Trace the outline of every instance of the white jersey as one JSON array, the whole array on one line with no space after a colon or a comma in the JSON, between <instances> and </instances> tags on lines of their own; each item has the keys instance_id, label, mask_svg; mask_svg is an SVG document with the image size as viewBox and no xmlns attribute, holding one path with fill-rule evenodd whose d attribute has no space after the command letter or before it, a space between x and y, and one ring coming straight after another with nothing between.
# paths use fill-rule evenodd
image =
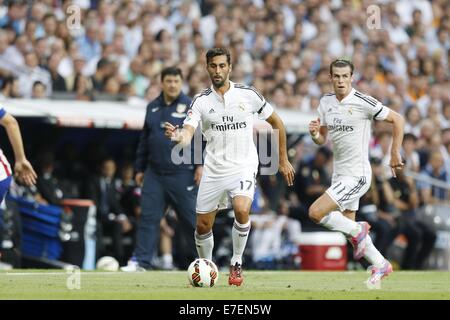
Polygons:
<instances>
[{"instance_id":1,"label":"white jersey","mask_svg":"<svg viewBox=\"0 0 450 320\"><path fill-rule=\"evenodd\" d=\"M333 170L335 174L350 176L371 176L371 168L369 160L369 143L371 136L371 120L384 120L388 115L390 109L374 98L363 94L352 88L351 92L342 101L338 101L335 94L329 94L325 95L321 98L318 110L321 123L322 126L326 126L333 145L334 161Z\"/></svg>"},{"instance_id":2,"label":"white jersey","mask_svg":"<svg viewBox=\"0 0 450 320\"><path fill-rule=\"evenodd\" d=\"M204 174L210 176L228 176L247 168L256 169L259 163L257 151L253 139L253 126L255 113L261 121L267 119L273 112L272 106L252 87L230 82L230 87L223 97L216 92L212 86L195 96L183 124L196 128L201 120L202 126L202 132L207 141L204 165Z\"/></svg>"},{"instance_id":3,"label":"white jersey","mask_svg":"<svg viewBox=\"0 0 450 320\"><path fill-rule=\"evenodd\" d=\"M0 181L1 181L5 179L10 176L11 176L12 172L10 165L8 161L4 155L1 149L0 150ZM2 106L0 106L0 119L3 118L6 113L6 112Z\"/></svg>"}]
</instances>

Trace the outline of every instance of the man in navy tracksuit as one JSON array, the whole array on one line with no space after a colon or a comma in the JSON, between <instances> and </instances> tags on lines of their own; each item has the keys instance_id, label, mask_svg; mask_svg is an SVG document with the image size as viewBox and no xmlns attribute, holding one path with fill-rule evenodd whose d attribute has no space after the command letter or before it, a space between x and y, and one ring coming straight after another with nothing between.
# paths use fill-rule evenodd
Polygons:
<instances>
[{"instance_id":1,"label":"man in navy tracksuit","mask_svg":"<svg viewBox=\"0 0 450 320\"><path fill-rule=\"evenodd\" d=\"M142 212L138 223L136 245L133 258L126 267L122 267L122 271L141 271L152 268L151 262L159 241L160 229L160 223L168 204L172 205L176 212L185 237L187 245L195 256L196 249L192 234L195 229L195 206L197 193L201 175L202 166L194 165L193 156L190 163L174 164L171 158L172 149L176 144L164 137L164 122L168 121L177 124L181 127L192 99L181 91L182 83L182 71L178 68L170 67L164 69L161 74L162 88L161 94L147 106L145 122L138 145L135 164L136 174L135 178L138 185L142 186L141 203Z\"/></svg>"}]
</instances>

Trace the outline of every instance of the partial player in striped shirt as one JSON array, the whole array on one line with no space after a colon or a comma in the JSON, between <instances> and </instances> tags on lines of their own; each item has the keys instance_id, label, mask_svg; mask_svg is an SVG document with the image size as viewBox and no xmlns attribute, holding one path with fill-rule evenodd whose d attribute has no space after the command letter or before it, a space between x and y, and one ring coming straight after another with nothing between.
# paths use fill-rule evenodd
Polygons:
<instances>
[{"instance_id":1,"label":"partial player in striped shirt","mask_svg":"<svg viewBox=\"0 0 450 320\"><path fill-rule=\"evenodd\" d=\"M4 108L0 105L0 124L5 128L10 142L12 146L15 158L14 173L15 178L18 182L28 186L34 185L36 182L37 176L31 165L25 156L22 139L19 126L17 121L13 116L6 112ZM10 186L12 178L12 173L11 166L0 148L0 202L2 206L6 194ZM3 226L3 210L0 210L0 246L2 240L1 238Z\"/></svg>"},{"instance_id":2,"label":"partial player in striped shirt","mask_svg":"<svg viewBox=\"0 0 450 320\"><path fill-rule=\"evenodd\" d=\"M18 182L28 186L34 185L36 182L37 176L31 164L26 158L23 146L22 138L19 126L17 120L10 114L6 112L4 108L0 106L0 123L5 129L13 149L15 159L14 172L14 177ZM0 200L2 203L11 183L13 171L9 163L1 149L0 150Z\"/></svg>"},{"instance_id":3,"label":"partial player in striped shirt","mask_svg":"<svg viewBox=\"0 0 450 320\"><path fill-rule=\"evenodd\" d=\"M359 200L367 191L371 183L372 174L369 159L369 145L371 133L371 124L373 120L385 121L393 125L393 135L390 164L395 178L395 170L404 168L400 153L403 137L404 120L402 116L390 109L374 98L359 92L352 87L353 72L354 66L350 61L339 59L330 64L330 78L334 89L334 93L324 95L320 101L318 110L319 118L309 123L309 130L314 142L319 145L325 144L328 135L333 143L333 169L332 186L309 207L309 216L315 222L322 225L331 230L341 232L346 235L354 247L354 259L366 258L372 265L372 273L367 282L369 288L379 287L380 280L392 272L392 267L374 246L369 235L370 225L366 222L355 222L355 215L359 205Z\"/></svg>"}]
</instances>

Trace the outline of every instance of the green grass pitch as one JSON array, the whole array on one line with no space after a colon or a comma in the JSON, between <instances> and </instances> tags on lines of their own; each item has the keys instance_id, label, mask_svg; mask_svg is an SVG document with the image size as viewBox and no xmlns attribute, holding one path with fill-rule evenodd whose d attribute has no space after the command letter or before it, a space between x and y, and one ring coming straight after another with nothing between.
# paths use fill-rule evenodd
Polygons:
<instances>
[{"instance_id":1,"label":"green grass pitch","mask_svg":"<svg viewBox=\"0 0 450 320\"><path fill-rule=\"evenodd\" d=\"M52 299L65 300L89 299L180 300L325 300L353 299L374 300L421 299L450 300L450 272L425 271L421 272L396 271L383 281L381 290L368 290L364 282L368 276L367 272L359 271L333 272L305 271L254 271L244 270L244 283L241 287L227 286L227 272L221 272L216 286L212 288L194 288L189 285L186 271L157 271L137 273L82 271L79 274L79 282L70 274L62 270L12 270L0 272L0 299Z\"/></svg>"}]
</instances>

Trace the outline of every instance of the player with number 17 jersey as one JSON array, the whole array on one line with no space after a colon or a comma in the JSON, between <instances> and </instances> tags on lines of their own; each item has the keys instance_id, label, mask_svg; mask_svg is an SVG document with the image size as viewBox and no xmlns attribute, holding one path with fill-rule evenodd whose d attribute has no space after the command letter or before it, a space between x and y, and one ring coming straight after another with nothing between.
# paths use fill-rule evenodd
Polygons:
<instances>
[{"instance_id":1,"label":"player with number 17 jersey","mask_svg":"<svg viewBox=\"0 0 450 320\"><path fill-rule=\"evenodd\" d=\"M213 85L195 97L187 114L183 127L179 129L171 123L164 123L165 135L182 146L189 144L200 121L203 134L207 140L204 167L197 197L197 225L194 235L199 257L212 260L213 256L214 240L212 228L219 209L233 208L234 220L232 231L233 254L231 258L228 284L239 286L243 283L242 257L249 235L251 223L249 215L254 193L258 163L257 151L253 141L253 123L255 115L269 123L278 134L278 170L289 186L293 185L295 171L288 160L286 144L286 131L281 119L273 109L254 88L231 82L229 78L232 68L230 51L226 48L212 48L206 54L206 68Z\"/></svg>"},{"instance_id":2,"label":"player with number 17 jersey","mask_svg":"<svg viewBox=\"0 0 450 320\"><path fill-rule=\"evenodd\" d=\"M266 120L273 112L273 108L254 88L230 81L230 89L225 93L223 99L212 87L205 90L194 98L184 123L196 128L201 121L202 132L207 142L202 182L200 186L197 207L197 212L209 212L218 208L220 209L230 207L230 199L237 195L242 195L253 199L258 163L258 154L253 139L253 128L255 113L260 120ZM233 186L228 196L222 193ZM218 198L219 204L215 205Z\"/></svg>"}]
</instances>

